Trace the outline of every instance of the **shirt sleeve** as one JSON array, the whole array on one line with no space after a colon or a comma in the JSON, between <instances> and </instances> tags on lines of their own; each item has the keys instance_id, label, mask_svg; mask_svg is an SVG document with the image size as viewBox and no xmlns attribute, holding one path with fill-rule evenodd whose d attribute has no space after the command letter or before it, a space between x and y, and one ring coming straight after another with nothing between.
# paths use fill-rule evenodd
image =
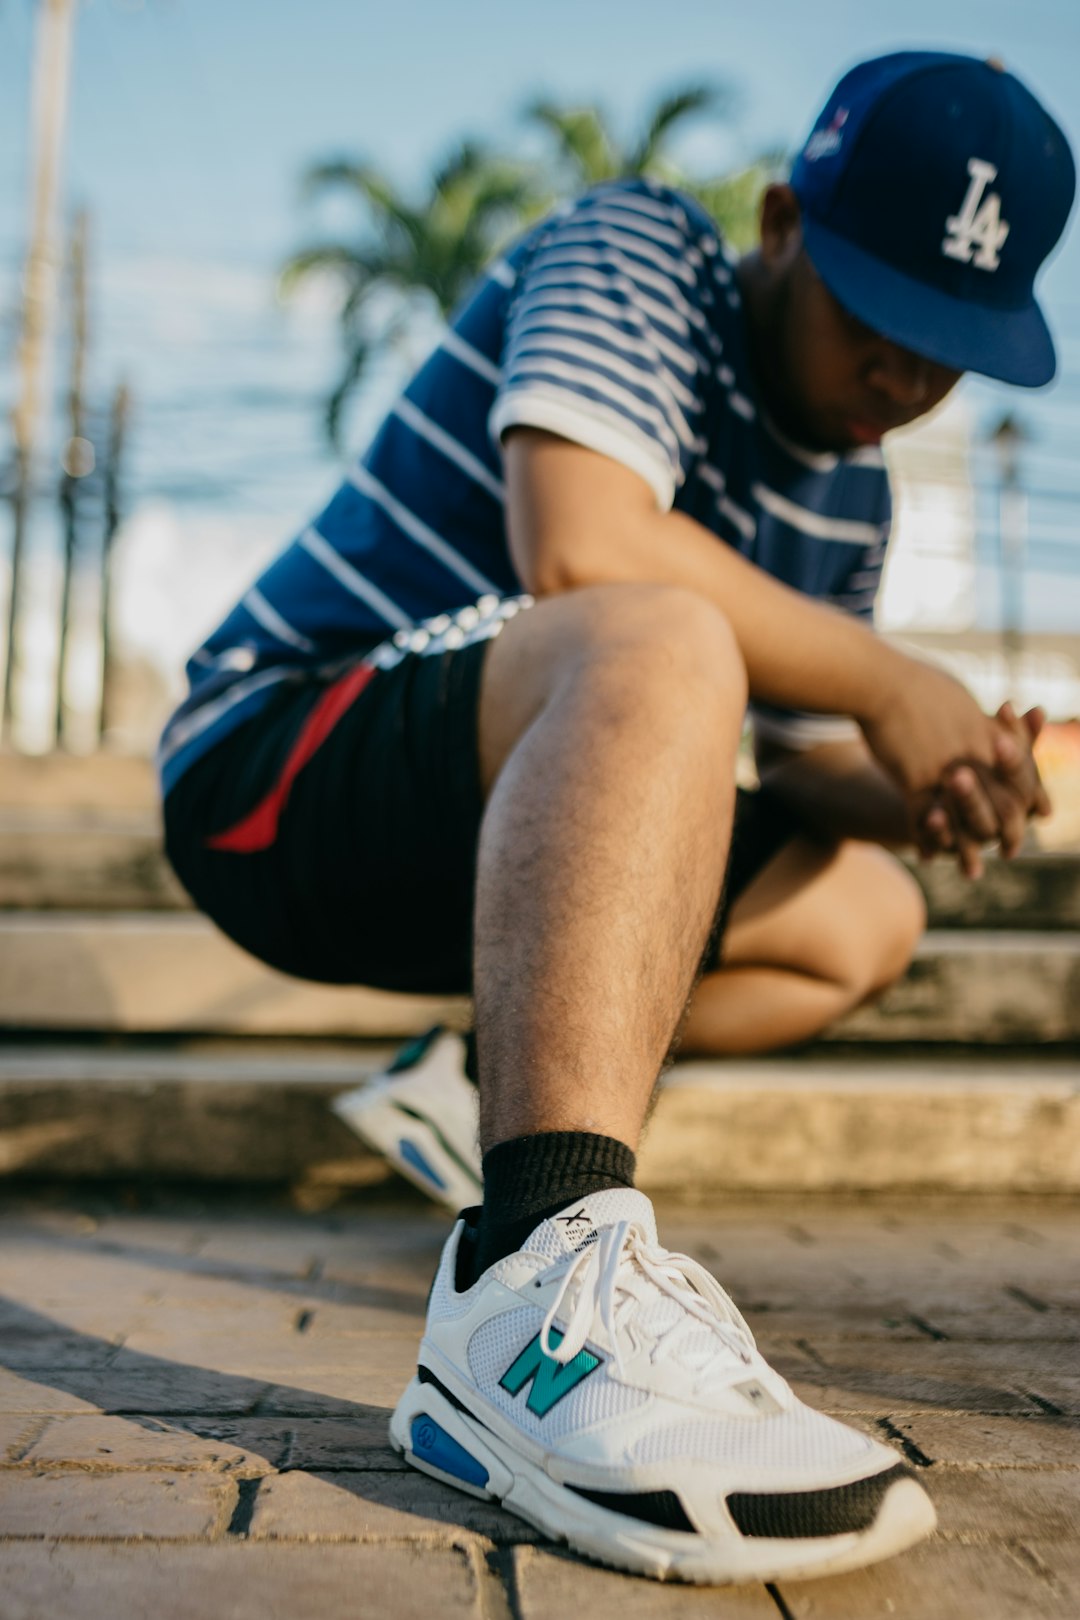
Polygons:
<instances>
[{"instance_id":1,"label":"shirt sleeve","mask_svg":"<svg viewBox=\"0 0 1080 1620\"><path fill-rule=\"evenodd\" d=\"M661 510L668 510L694 459L703 452L704 383L710 367L710 324L706 313L708 264L685 213L662 195L622 188L591 192L538 232L537 245L521 271L507 319L501 377L488 425L494 439L516 424L545 429L621 462L648 480Z\"/></svg>"},{"instance_id":2,"label":"shirt sleeve","mask_svg":"<svg viewBox=\"0 0 1080 1620\"><path fill-rule=\"evenodd\" d=\"M775 742L791 750L804 752L827 743L857 740L862 734L856 721L848 717L781 708L760 702L750 704L750 714L755 741ZM887 520L881 524L880 540L868 546L851 548L854 552L849 569L822 599L873 626L875 607L882 576L890 526Z\"/></svg>"}]
</instances>

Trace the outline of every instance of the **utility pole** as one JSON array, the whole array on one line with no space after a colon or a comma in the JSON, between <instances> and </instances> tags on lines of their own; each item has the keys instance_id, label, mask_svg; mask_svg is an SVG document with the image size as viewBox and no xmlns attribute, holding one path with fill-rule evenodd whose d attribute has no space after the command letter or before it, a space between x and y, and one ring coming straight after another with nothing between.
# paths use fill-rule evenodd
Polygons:
<instances>
[{"instance_id":1,"label":"utility pole","mask_svg":"<svg viewBox=\"0 0 1080 1620\"><path fill-rule=\"evenodd\" d=\"M0 730L11 740L19 659L19 612L23 555L34 491L35 456L55 306L58 259L56 236L62 160L67 114L74 0L38 0L32 116L30 229L24 277L24 300L18 362L18 393L12 420L15 458L11 558L3 702Z\"/></svg>"},{"instance_id":2,"label":"utility pole","mask_svg":"<svg viewBox=\"0 0 1080 1620\"><path fill-rule=\"evenodd\" d=\"M79 510L79 480L94 470L94 449L84 435L84 382L87 341L86 255L87 251L87 213L82 209L76 217L72 237L70 258L71 368L68 400L69 414L69 436L61 458L62 470L59 495L63 522L63 569L59 627L54 735L55 745L63 748L65 741L65 695L70 633L72 589L78 550Z\"/></svg>"},{"instance_id":3,"label":"utility pole","mask_svg":"<svg viewBox=\"0 0 1080 1620\"><path fill-rule=\"evenodd\" d=\"M1010 688L1009 696L1015 699L1019 691L1023 653L1023 591L1027 544L1027 502L1020 475L1021 457L1029 436L1021 423L1010 413L1004 416L989 437L997 458L999 473L999 498L998 502L1001 592L1001 620L1003 647Z\"/></svg>"},{"instance_id":4,"label":"utility pole","mask_svg":"<svg viewBox=\"0 0 1080 1620\"><path fill-rule=\"evenodd\" d=\"M99 747L107 734L112 718L112 689L113 677L111 627L111 570L113 541L120 521L120 476L131 407L131 397L127 384L121 383L117 389L111 406L104 473L104 522L101 553L100 617L101 676L98 739Z\"/></svg>"}]
</instances>

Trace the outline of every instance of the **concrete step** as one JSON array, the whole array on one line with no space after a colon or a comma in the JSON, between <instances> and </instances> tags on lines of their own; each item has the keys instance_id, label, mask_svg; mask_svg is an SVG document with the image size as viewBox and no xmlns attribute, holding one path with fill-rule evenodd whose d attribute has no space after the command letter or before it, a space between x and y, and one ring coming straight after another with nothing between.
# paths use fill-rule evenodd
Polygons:
<instances>
[{"instance_id":1,"label":"concrete step","mask_svg":"<svg viewBox=\"0 0 1080 1620\"><path fill-rule=\"evenodd\" d=\"M940 1190L963 1192L1080 1193L1080 1060L1041 1055L985 1054L961 1057L850 1057L818 1051L800 1058L678 1064L667 1079L640 1158L643 1187L694 1202L726 1192ZM368 1043L120 1043L110 1048L83 1042L0 1047L0 1172L23 1177L130 1177L298 1183L311 1190L370 1184L390 1174L327 1108L332 1097L381 1067L389 1049Z\"/></svg>"},{"instance_id":2,"label":"concrete step","mask_svg":"<svg viewBox=\"0 0 1080 1620\"><path fill-rule=\"evenodd\" d=\"M126 1033L166 1032L390 1038L418 1032L438 1020L461 1024L470 1014L464 999L406 996L367 989L314 984L275 973L232 944L199 914L12 913L0 916L0 1027L27 1030L75 1030ZM1080 935L1069 933L939 931L926 936L907 976L874 1006L861 1009L832 1029L833 1041L1006 1043L1080 1041Z\"/></svg>"},{"instance_id":3,"label":"concrete step","mask_svg":"<svg viewBox=\"0 0 1080 1620\"><path fill-rule=\"evenodd\" d=\"M160 795L152 760L140 755L113 754L103 750L86 756L59 751L38 755L30 755L0 747L0 809L118 812L137 811L155 813Z\"/></svg>"},{"instance_id":4,"label":"concrete step","mask_svg":"<svg viewBox=\"0 0 1080 1620\"><path fill-rule=\"evenodd\" d=\"M0 808L0 909L89 910L98 911L191 909L191 903L163 853L160 820L155 812L137 808L126 811L86 809L76 814L61 808Z\"/></svg>"},{"instance_id":5,"label":"concrete step","mask_svg":"<svg viewBox=\"0 0 1080 1620\"><path fill-rule=\"evenodd\" d=\"M191 903L164 856L159 819L154 811L136 808L123 811L85 808L76 813L55 806L4 808L0 802L0 909L120 911L191 909ZM942 861L911 867L927 898L932 926L1046 930L1080 927L1080 854L1030 852L1012 862L989 859L985 879L975 884L964 879L954 864Z\"/></svg>"}]
</instances>

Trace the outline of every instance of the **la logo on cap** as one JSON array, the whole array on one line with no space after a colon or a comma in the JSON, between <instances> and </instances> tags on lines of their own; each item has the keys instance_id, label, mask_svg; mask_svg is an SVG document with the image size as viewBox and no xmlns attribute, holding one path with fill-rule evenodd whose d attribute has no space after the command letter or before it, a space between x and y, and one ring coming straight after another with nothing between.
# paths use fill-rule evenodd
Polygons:
<instances>
[{"instance_id":1,"label":"la logo on cap","mask_svg":"<svg viewBox=\"0 0 1080 1620\"><path fill-rule=\"evenodd\" d=\"M1000 251L1009 233L1010 225L1001 219L999 194L986 191L987 186L997 177L997 167L973 156L967 166L970 182L959 213L946 219L946 235L942 243L942 251L945 255L987 271L995 271L1000 263Z\"/></svg>"}]
</instances>

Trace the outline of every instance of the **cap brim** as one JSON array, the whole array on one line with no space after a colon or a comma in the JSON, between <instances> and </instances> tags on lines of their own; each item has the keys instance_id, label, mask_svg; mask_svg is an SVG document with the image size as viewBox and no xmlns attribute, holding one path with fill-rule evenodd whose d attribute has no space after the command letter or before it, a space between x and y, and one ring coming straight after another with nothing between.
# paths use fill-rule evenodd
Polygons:
<instances>
[{"instance_id":1,"label":"cap brim","mask_svg":"<svg viewBox=\"0 0 1080 1620\"><path fill-rule=\"evenodd\" d=\"M859 320L901 346L955 370L972 371L1015 385L1037 387L1051 381L1057 366L1053 343L1041 312L1034 301L1019 310L994 310L968 300L955 298L906 276L837 235L803 213L803 238L810 260L830 291Z\"/></svg>"}]
</instances>

